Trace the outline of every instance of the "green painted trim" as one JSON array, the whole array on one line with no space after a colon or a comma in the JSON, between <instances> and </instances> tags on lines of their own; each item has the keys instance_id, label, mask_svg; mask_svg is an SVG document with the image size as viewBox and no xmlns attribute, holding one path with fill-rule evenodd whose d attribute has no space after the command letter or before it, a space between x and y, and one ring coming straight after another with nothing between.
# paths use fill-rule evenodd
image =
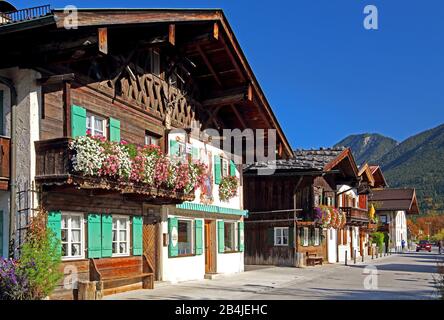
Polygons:
<instances>
[{"instance_id":1,"label":"green painted trim","mask_svg":"<svg viewBox=\"0 0 444 320\"><path fill-rule=\"evenodd\" d=\"M186 202L181 203L183 204L178 204L177 203L176 208L180 209L198 211L206 212L211 213L226 214L244 216L248 216L248 210L245 210L235 209L223 207L212 205L207 205L198 203Z\"/></svg>"}]
</instances>

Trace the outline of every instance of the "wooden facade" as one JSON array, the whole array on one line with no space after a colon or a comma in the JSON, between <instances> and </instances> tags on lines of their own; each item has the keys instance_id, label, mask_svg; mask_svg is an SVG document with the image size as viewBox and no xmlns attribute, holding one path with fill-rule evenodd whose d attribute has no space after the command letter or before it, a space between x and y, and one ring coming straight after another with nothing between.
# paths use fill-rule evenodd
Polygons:
<instances>
[{"instance_id":1,"label":"wooden facade","mask_svg":"<svg viewBox=\"0 0 444 320\"><path fill-rule=\"evenodd\" d=\"M244 172L244 205L250 212L245 224L246 236L246 245L245 260L247 264L285 265L294 266L301 266L305 264L308 256L322 257L325 262L328 258L327 241L328 231L315 222L314 208L322 205L339 208L339 203L345 203L342 198L346 199L345 194L337 192L337 186L346 184L356 189L359 184L356 165L349 149L333 152L327 151L328 155L321 167L314 165L313 157L308 157L303 165L298 155L292 160L268 164L276 170L272 175L262 175L258 174L263 164L248 166ZM367 210L356 208L350 204L350 207L344 207L347 217L346 229L351 226L368 224ZM279 228L288 228L288 244L283 245L276 242L276 232L280 233ZM321 149L320 154L326 153Z\"/></svg>"},{"instance_id":2,"label":"wooden facade","mask_svg":"<svg viewBox=\"0 0 444 320\"><path fill-rule=\"evenodd\" d=\"M74 272L81 281L97 281L102 284L103 294L115 293L118 287L153 287L153 279L158 279L160 252L166 241L161 239L162 205L172 205L194 200L194 194L188 195L135 183L123 184L108 177L94 177L78 174L72 170L73 153L68 144L78 133L74 127L74 106L91 116L87 119L101 119L105 125L102 134L110 138L111 122L118 122L118 140L144 146L147 136L155 138L161 150L168 154L168 133L175 129L197 130L214 129L220 133L225 129L277 129L276 152L280 158L291 157L291 149L222 11L218 10L107 10L78 10L79 28L68 28L62 23L67 13L56 10L45 12L44 20L38 26L27 20L0 26L0 41L9 45L1 52L0 69L14 67L34 69L42 75L36 82L41 92L39 131L40 140L35 142L35 180L43 209L49 212L49 221L62 235L73 230L82 234L84 247L75 259L64 259L62 266L65 277L57 291L55 297L77 299L79 294L76 289L65 287L65 282ZM123 244L113 240L113 248L95 248L90 243L95 236L94 220L113 224L112 232L125 231L128 237ZM6 157L1 156L1 183L8 177ZM125 246L125 255L113 255L118 246ZM72 247L63 250L78 252L78 243L71 239ZM7 154L7 139L1 141L3 154ZM124 216L126 227L117 218ZM147 210L148 205L155 210Z\"/></svg>"}]
</instances>

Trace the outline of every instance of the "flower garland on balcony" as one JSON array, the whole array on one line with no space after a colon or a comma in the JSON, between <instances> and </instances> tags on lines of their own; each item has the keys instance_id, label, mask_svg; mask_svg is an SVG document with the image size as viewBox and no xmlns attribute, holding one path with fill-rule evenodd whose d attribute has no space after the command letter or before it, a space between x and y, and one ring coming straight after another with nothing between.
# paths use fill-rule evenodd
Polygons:
<instances>
[{"instance_id":1,"label":"flower garland on balcony","mask_svg":"<svg viewBox=\"0 0 444 320\"><path fill-rule=\"evenodd\" d=\"M163 154L158 146L151 145L147 146L138 146L122 140L120 143L108 141L105 137L88 135L78 137L70 142L70 149L75 151L72 160L73 170L82 173L87 176L108 177L116 180L120 182L137 183L142 183L149 186L182 192L188 194L202 186L204 177L206 170L206 165L199 161L189 161L185 162L169 160L169 157Z\"/></svg>"},{"instance_id":2,"label":"flower garland on balcony","mask_svg":"<svg viewBox=\"0 0 444 320\"><path fill-rule=\"evenodd\" d=\"M345 211L340 210L340 213L342 216L340 228L344 228L346 224L347 220L347 217Z\"/></svg>"},{"instance_id":3,"label":"flower garland on balcony","mask_svg":"<svg viewBox=\"0 0 444 320\"><path fill-rule=\"evenodd\" d=\"M321 227L326 228L330 226L332 221L332 212L331 212L329 207L322 205L320 207L316 207L314 208L315 218L315 223L321 225Z\"/></svg>"},{"instance_id":4,"label":"flower garland on balcony","mask_svg":"<svg viewBox=\"0 0 444 320\"><path fill-rule=\"evenodd\" d=\"M228 202L229 200L237 195L237 193L239 182L238 178L234 176L226 176L221 179L221 181L219 185L219 196L220 200L224 202Z\"/></svg>"}]
</instances>

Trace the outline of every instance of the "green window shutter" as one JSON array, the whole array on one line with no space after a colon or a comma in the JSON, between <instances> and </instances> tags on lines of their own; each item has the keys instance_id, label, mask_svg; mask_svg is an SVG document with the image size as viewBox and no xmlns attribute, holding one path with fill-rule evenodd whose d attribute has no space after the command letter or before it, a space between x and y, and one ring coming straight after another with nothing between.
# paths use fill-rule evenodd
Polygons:
<instances>
[{"instance_id":1,"label":"green window shutter","mask_svg":"<svg viewBox=\"0 0 444 320\"><path fill-rule=\"evenodd\" d=\"M199 158L199 148L195 147L192 147L192 157L194 160L198 160Z\"/></svg>"},{"instance_id":2,"label":"green window shutter","mask_svg":"<svg viewBox=\"0 0 444 320\"><path fill-rule=\"evenodd\" d=\"M101 258L102 249L102 245L101 222L101 215L92 213L88 215L88 258Z\"/></svg>"},{"instance_id":3,"label":"green window shutter","mask_svg":"<svg viewBox=\"0 0 444 320\"><path fill-rule=\"evenodd\" d=\"M134 216L133 219L133 234L132 232L133 238L133 255L136 256L141 256L143 252L143 217L141 216Z\"/></svg>"},{"instance_id":4,"label":"green window shutter","mask_svg":"<svg viewBox=\"0 0 444 320\"><path fill-rule=\"evenodd\" d=\"M3 255L3 224L3 212L4 211L0 210L0 257L4 256ZM0 93L2 93L1 90Z\"/></svg>"},{"instance_id":5,"label":"green window shutter","mask_svg":"<svg viewBox=\"0 0 444 320\"><path fill-rule=\"evenodd\" d=\"M82 107L74 105L72 105L71 110L71 135L73 138L86 135L86 109Z\"/></svg>"},{"instance_id":6,"label":"green window shutter","mask_svg":"<svg viewBox=\"0 0 444 320\"><path fill-rule=\"evenodd\" d=\"M239 246L239 250L240 252L244 252L244 222L242 221L238 223L238 234Z\"/></svg>"},{"instance_id":7,"label":"green window shutter","mask_svg":"<svg viewBox=\"0 0 444 320\"><path fill-rule=\"evenodd\" d=\"M294 241L294 227L289 227L289 231L288 238L289 247L293 248L295 244Z\"/></svg>"},{"instance_id":8,"label":"green window shutter","mask_svg":"<svg viewBox=\"0 0 444 320\"><path fill-rule=\"evenodd\" d=\"M274 229L275 228L272 227L268 228L267 233L267 244L270 246L274 246Z\"/></svg>"},{"instance_id":9,"label":"green window shutter","mask_svg":"<svg viewBox=\"0 0 444 320\"><path fill-rule=\"evenodd\" d=\"M169 147L169 155L174 156L179 156L179 143L175 140L170 140Z\"/></svg>"},{"instance_id":10,"label":"green window shutter","mask_svg":"<svg viewBox=\"0 0 444 320\"><path fill-rule=\"evenodd\" d=\"M203 241L202 237L203 231L202 220L195 220L195 253L196 255L200 255L203 254Z\"/></svg>"},{"instance_id":11,"label":"green window shutter","mask_svg":"<svg viewBox=\"0 0 444 320\"><path fill-rule=\"evenodd\" d=\"M218 251L219 253L223 253L225 252L225 248L224 229L224 221L219 221L217 222L218 228Z\"/></svg>"},{"instance_id":12,"label":"green window shutter","mask_svg":"<svg viewBox=\"0 0 444 320\"><path fill-rule=\"evenodd\" d=\"M168 219L169 239L169 244L168 249L169 255L170 257L174 257L178 256L178 219L174 217ZM176 241L175 245L172 243ZM173 242L173 237L175 238Z\"/></svg>"},{"instance_id":13,"label":"green window shutter","mask_svg":"<svg viewBox=\"0 0 444 320\"><path fill-rule=\"evenodd\" d=\"M52 212L48 212L48 217L47 226L53 233L53 245L56 245L58 254L61 254L61 211L50 211Z\"/></svg>"},{"instance_id":14,"label":"green window shutter","mask_svg":"<svg viewBox=\"0 0 444 320\"><path fill-rule=\"evenodd\" d=\"M110 135L109 139L110 141L119 142L121 141L120 128L120 121L116 119L112 118L109 118L109 128Z\"/></svg>"},{"instance_id":15,"label":"green window shutter","mask_svg":"<svg viewBox=\"0 0 444 320\"><path fill-rule=\"evenodd\" d=\"M235 163L231 160L230 161L230 176L236 176L236 167Z\"/></svg>"},{"instance_id":16,"label":"green window shutter","mask_svg":"<svg viewBox=\"0 0 444 320\"><path fill-rule=\"evenodd\" d=\"M220 184L221 180L221 159L219 156L215 155L214 158L214 174L215 184Z\"/></svg>"},{"instance_id":17,"label":"green window shutter","mask_svg":"<svg viewBox=\"0 0 444 320\"><path fill-rule=\"evenodd\" d=\"M112 255L112 216L110 215L102 215L101 220L101 224L102 228L101 230L102 234L101 245L101 257L111 257Z\"/></svg>"}]
</instances>

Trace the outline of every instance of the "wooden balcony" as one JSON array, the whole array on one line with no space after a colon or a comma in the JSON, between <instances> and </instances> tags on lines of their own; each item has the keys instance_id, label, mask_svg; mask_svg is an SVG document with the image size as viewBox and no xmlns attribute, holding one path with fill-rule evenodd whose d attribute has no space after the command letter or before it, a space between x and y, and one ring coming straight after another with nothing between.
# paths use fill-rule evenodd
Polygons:
<instances>
[{"instance_id":1,"label":"wooden balcony","mask_svg":"<svg viewBox=\"0 0 444 320\"><path fill-rule=\"evenodd\" d=\"M369 221L368 214L368 210L359 208L349 207L341 207L340 209L346 213L347 220L347 224L352 225L368 225Z\"/></svg>"},{"instance_id":2,"label":"wooden balcony","mask_svg":"<svg viewBox=\"0 0 444 320\"><path fill-rule=\"evenodd\" d=\"M8 190L9 188L10 172L10 138L8 137L0 136L0 190Z\"/></svg>"},{"instance_id":3,"label":"wooden balcony","mask_svg":"<svg viewBox=\"0 0 444 320\"><path fill-rule=\"evenodd\" d=\"M143 183L129 182L118 181L109 177L87 176L73 170L72 162L71 160L75 152L69 148L70 138L58 138L35 142L36 156L36 183L45 186L56 186L71 185L77 188L93 190L101 190L105 192L126 194L136 196L142 201L147 201L158 204L176 204L185 201L194 201L194 193L190 194L186 194L169 190L153 187Z\"/></svg>"},{"instance_id":4,"label":"wooden balcony","mask_svg":"<svg viewBox=\"0 0 444 320\"><path fill-rule=\"evenodd\" d=\"M390 228L390 224L387 223L383 223L378 225L377 230L379 232L389 232Z\"/></svg>"}]
</instances>

